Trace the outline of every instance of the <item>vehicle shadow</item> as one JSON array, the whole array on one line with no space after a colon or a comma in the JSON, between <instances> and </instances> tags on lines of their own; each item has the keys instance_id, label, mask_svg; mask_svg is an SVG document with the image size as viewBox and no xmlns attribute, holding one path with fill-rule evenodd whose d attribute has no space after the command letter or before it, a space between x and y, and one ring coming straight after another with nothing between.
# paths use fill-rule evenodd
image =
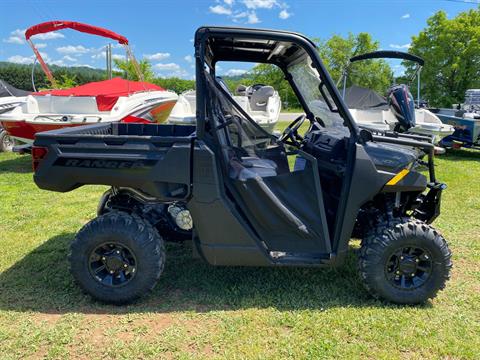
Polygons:
<instances>
[{"instance_id":1,"label":"vehicle shadow","mask_svg":"<svg viewBox=\"0 0 480 360\"><path fill-rule=\"evenodd\" d=\"M338 269L214 267L191 257L188 247L181 244L168 245L166 269L153 293L131 305L125 306L114 306L102 304L93 300L79 289L68 270L67 256L69 243L74 237L74 233L64 233L50 239L31 252L0 275L0 309L25 312L32 311L50 314L77 313L116 314L154 312L163 313L182 311L209 312L209 311L272 307L281 310L308 309L323 309L352 306L395 307L373 299L364 290L357 275L355 256L351 250L346 264Z\"/></svg>"},{"instance_id":2,"label":"vehicle shadow","mask_svg":"<svg viewBox=\"0 0 480 360\"><path fill-rule=\"evenodd\" d=\"M446 153L440 156L439 158L449 161L456 160L467 160L480 161L480 150L472 149L448 149Z\"/></svg>"},{"instance_id":3,"label":"vehicle shadow","mask_svg":"<svg viewBox=\"0 0 480 360\"><path fill-rule=\"evenodd\" d=\"M32 161L30 155L16 155L15 158L11 158L6 160L0 161L0 174L5 173L32 173Z\"/></svg>"}]
</instances>

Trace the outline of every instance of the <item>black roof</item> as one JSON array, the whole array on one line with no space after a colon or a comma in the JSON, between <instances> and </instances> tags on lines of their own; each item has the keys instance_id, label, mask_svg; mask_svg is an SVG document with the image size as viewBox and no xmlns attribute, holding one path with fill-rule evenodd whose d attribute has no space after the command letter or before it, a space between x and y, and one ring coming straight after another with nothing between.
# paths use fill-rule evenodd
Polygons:
<instances>
[{"instance_id":1,"label":"black roof","mask_svg":"<svg viewBox=\"0 0 480 360\"><path fill-rule=\"evenodd\" d=\"M345 93L344 102L347 104L348 108L355 109L388 109L388 104L385 98L374 91L370 89L354 85L346 89Z\"/></svg>"},{"instance_id":2,"label":"black roof","mask_svg":"<svg viewBox=\"0 0 480 360\"><path fill-rule=\"evenodd\" d=\"M312 49L316 47L314 43L304 35L297 33L279 30L261 29L234 27L205 26L198 29L195 36L196 42L204 35L208 34L210 53L214 62L223 61L238 61L268 63L277 63L290 57L300 50L299 44L305 44ZM279 46L284 46L281 56L275 53Z\"/></svg>"},{"instance_id":3,"label":"black roof","mask_svg":"<svg viewBox=\"0 0 480 360\"><path fill-rule=\"evenodd\" d=\"M350 59L350 62L360 61L362 60L378 58L391 58L402 59L412 61L417 63L422 66L424 65L424 60L418 56L408 53L397 51L393 51L383 50L381 51L376 51L355 56Z\"/></svg>"}]
</instances>

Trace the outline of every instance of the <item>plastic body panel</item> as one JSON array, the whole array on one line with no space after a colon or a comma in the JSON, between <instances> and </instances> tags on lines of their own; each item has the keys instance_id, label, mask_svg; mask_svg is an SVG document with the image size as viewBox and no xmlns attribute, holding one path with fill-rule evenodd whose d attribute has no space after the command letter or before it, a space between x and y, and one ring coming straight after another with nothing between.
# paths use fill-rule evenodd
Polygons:
<instances>
[{"instance_id":1,"label":"plastic body panel","mask_svg":"<svg viewBox=\"0 0 480 360\"><path fill-rule=\"evenodd\" d=\"M194 220L196 232L200 236L196 239L200 252L206 261L213 265L267 266L272 264L265 247L262 251L262 246L258 238L249 230L249 226L245 223L235 207L226 197L220 171L217 164L215 155L204 142L196 141L193 153L193 174L192 179L193 186L192 199L186 204Z\"/></svg>"},{"instance_id":2,"label":"plastic body panel","mask_svg":"<svg viewBox=\"0 0 480 360\"><path fill-rule=\"evenodd\" d=\"M335 229L335 236L332 250L336 253L335 266L342 263L348 250L348 244L354 227L358 212L362 205L373 198L376 194L380 193L385 183L395 175L393 173L385 172L377 169L373 161L365 150L363 145L356 144L352 172L351 183L347 185L349 189L347 196L347 201L345 205L343 221L337 222Z\"/></svg>"}]
</instances>

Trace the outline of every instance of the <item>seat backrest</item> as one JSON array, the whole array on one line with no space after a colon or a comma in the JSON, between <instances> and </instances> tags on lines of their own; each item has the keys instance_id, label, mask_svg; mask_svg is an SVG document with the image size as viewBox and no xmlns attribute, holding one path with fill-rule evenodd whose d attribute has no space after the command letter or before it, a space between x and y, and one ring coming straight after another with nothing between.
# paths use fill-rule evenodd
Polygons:
<instances>
[{"instance_id":1,"label":"seat backrest","mask_svg":"<svg viewBox=\"0 0 480 360\"><path fill-rule=\"evenodd\" d=\"M99 112L96 99L94 96L70 96L66 97L58 96L51 96L51 111L54 113L81 114L86 114L97 113Z\"/></svg>"},{"instance_id":2,"label":"seat backrest","mask_svg":"<svg viewBox=\"0 0 480 360\"><path fill-rule=\"evenodd\" d=\"M190 91L186 92L183 94L185 98L188 102L190 106L190 109L194 115L196 112L196 91L192 90L194 91Z\"/></svg>"},{"instance_id":3,"label":"seat backrest","mask_svg":"<svg viewBox=\"0 0 480 360\"><path fill-rule=\"evenodd\" d=\"M33 113L60 114L95 114L99 112L95 96L52 96L48 95L46 96L32 96L32 99L28 99L28 112Z\"/></svg>"},{"instance_id":4,"label":"seat backrest","mask_svg":"<svg viewBox=\"0 0 480 360\"><path fill-rule=\"evenodd\" d=\"M235 91L235 95L244 96L246 96L246 92L247 88L245 85L239 84L241 85L238 85Z\"/></svg>"},{"instance_id":5,"label":"seat backrest","mask_svg":"<svg viewBox=\"0 0 480 360\"><path fill-rule=\"evenodd\" d=\"M254 111L266 111L268 103L269 98L273 96L275 91L273 87L269 86L262 86L257 90L252 93L250 100L250 106L253 112Z\"/></svg>"}]
</instances>

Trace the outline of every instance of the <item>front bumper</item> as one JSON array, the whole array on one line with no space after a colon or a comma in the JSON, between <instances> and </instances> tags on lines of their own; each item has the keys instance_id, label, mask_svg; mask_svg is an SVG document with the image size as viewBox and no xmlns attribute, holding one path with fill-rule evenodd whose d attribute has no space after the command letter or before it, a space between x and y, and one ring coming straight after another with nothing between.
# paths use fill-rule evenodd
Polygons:
<instances>
[{"instance_id":1,"label":"front bumper","mask_svg":"<svg viewBox=\"0 0 480 360\"><path fill-rule=\"evenodd\" d=\"M428 186L429 189L427 193L420 195L417 200L417 205L412 216L427 223L428 224L432 223L440 214L441 195L443 190L447 187L445 183L429 183Z\"/></svg>"}]
</instances>

